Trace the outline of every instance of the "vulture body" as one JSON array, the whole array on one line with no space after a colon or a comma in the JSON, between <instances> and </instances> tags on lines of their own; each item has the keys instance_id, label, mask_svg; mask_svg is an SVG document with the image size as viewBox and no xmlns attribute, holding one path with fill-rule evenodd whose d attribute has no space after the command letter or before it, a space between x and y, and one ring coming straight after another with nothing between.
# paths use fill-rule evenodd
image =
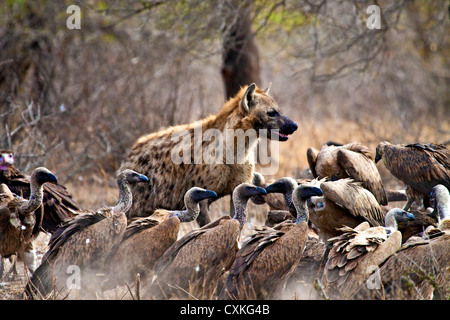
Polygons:
<instances>
[{"instance_id":1,"label":"vulture body","mask_svg":"<svg viewBox=\"0 0 450 320\"><path fill-rule=\"evenodd\" d=\"M17 253L20 260L25 261L27 268L33 273L35 269L35 254L32 242L32 233L36 222L35 211L42 205L43 191L43 185L48 182L56 183L57 179L47 168L39 167L34 170L30 179L30 185L31 193L30 198L26 200L13 194L5 184L1 185L0 223L0 259L6 258ZM3 272L3 262L0 270Z\"/></svg>"},{"instance_id":2,"label":"vulture body","mask_svg":"<svg viewBox=\"0 0 450 320\"><path fill-rule=\"evenodd\" d=\"M358 294L358 298L369 299L400 299L404 300L431 299L443 299L447 300L450 296L450 197L448 189L441 185L433 186L430 198L434 208L438 214L438 232L425 234L424 238L418 240L406 242L398 252L392 256L381 266L379 271L381 282L380 287L375 290L366 290L364 287Z\"/></svg>"},{"instance_id":3,"label":"vulture body","mask_svg":"<svg viewBox=\"0 0 450 320\"><path fill-rule=\"evenodd\" d=\"M305 201L310 197L323 194L320 189L312 186L303 185L297 186L297 182L291 178L283 178L266 188L267 192L273 192L271 188L276 188L278 192L283 192L282 184L289 184L288 189L295 188L288 198L292 200L297 210L297 222L285 221L272 228L264 228L253 234L237 253L235 261L230 270L224 286L220 292L219 299L269 299L280 298L281 293L285 286L288 279L299 263L308 238L308 209ZM280 185L280 180L284 181Z\"/></svg>"},{"instance_id":4,"label":"vulture body","mask_svg":"<svg viewBox=\"0 0 450 320\"><path fill-rule=\"evenodd\" d=\"M82 210L77 203L76 203L63 185L53 183L44 185L44 190L43 203L41 207L35 211L36 219L36 223L33 232L34 237L40 232L41 228L47 232L53 233L61 223L65 222L71 219L75 216L77 211ZM22 173L14 166L14 155L12 151L8 150L0 150L0 183L6 184L13 193L25 198L30 197L30 176Z\"/></svg>"},{"instance_id":5,"label":"vulture body","mask_svg":"<svg viewBox=\"0 0 450 320\"><path fill-rule=\"evenodd\" d=\"M26 287L25 292L28 298L44 298L54 289L58 291L67 289L68 267L76 265L84 275L81 280L86 281L81 285L86 286L91 279L87 275L89 271L96 271L101 269L104 258L111 248L121 240L127 224L126 212L130 209L132 203L131 184L142 182L149 182L148 177L127 169L118 174L117 182L119 189L119 201L115 207L100 208L97 212L87 212L80 214L57 229L52 236L48 244L49 249L45 254L40 265L32 276ZM56 282L53 281L56 276Z\"/></svg>"},{"instance_id":6,"label":"vulture body","mask_svg":"<svg viewBox=\"0 0 450 320\"><path fill-rule=\"evenodd\" d=\"M425 200L424 207L428 208L428 196L435 185L440 184L444 185L446 188L450 188L450 151L444 145L434 144L421 144L395 145L385 141L377 145L375 162L382 160L385 166L391 173L394 176L406 184L407 188L406 192L408 197L408 202L404 209L408 210L411 204L417 200Z\"/></svg>"},{"instance_id":7,"label":"vulture body","mask_svg":"<svg viewBox=\"0 0 450 320\"><path fill-rule=\"evenodd\" d=\"M370 227L368 223L364 222L354 228L347 227L339 228L344 233L337 237L329 239L333 246L329 253L327 262L324 269L324 274L322 278L322 282L329 297L333 299L351 299L357 290L377 267L400 248L401 244L401 234L398 230L398 223L408 221L414 220L414 216L410 213L397 208L389 211L386 215L385 227Z\"/></svg>"},{"instance_id":8,"label":"vulture body","mask_svg":"<svg viewBox=\"0 0 450 320\"><path fill-rule=\"evenodd\" d=\"M209 299L213 296L218 281L222 273L229 269L235 258L238 247L238 240L247 215L247 203L250 197L257 195L266 194L265 189L244 183L237 186L233 192L233 198L235 213L233 218L227 215L213 221L199 229L193 230L174 243L155 264L155 276L153 282L146 290L146 298L155 299L182 298L192 297L205 299Z\"/></svg>"},{"instance_id":9,"label":"vulture body","mask_svg":"<svg viewBox=\"0 0 450 320\"><path fill-rule=\"evenodd\" d=\"M385 215L380 205L371 192L361 186L361 183L348 179L342 179L334 181L325 181L321 180L317 182L323 192L323 196L311 198L308 205L310 212L309 219L319 231L320 238L325 242L330 238L338 236L343 232L337 229L345 226L354 228L361 223L367 221L372 226L380 226L384 225Z\"/></svg>"},{"instance_id":10,"label":"vulture body","mask_svg":"<svg viewBox=\"0 0 450 320\"><path fill-rule=\"evenodd\" d=\"M341 146L329 145L325 145L319 150L312 148L307 149L307 157L309 166L314 177L319 179L328 178L332 180L347 178L351 178L356 181L361 182L362 186L371 192L375 197L379 204L386 205L388 201L384 187L379 173L373 160L373 155L367 147L358 143L352 143Z\"/></svg>"},{"instance_id":11,"label":"vulture body","mask_svg":"<svg viewBox=\"0 0 450 320\"><path fill-rule=\"evenodd\" d=\"M103 285L103 289L106 290L117 284L131 283L139 272L141 279L146 278L146 273L152 271L155 263L163 254L177 239L181 223L193 221L198 217L200 211L199 202L203 200L217 197L216 193L212 191L203 189L197 187L193 187L186 192L184 199L186 210L178 211L158 209L149 217L134 219L127 227L121 242L112 249L105 263L107 269L109 269L109 282Z\"/></svg>"}]
</instances>

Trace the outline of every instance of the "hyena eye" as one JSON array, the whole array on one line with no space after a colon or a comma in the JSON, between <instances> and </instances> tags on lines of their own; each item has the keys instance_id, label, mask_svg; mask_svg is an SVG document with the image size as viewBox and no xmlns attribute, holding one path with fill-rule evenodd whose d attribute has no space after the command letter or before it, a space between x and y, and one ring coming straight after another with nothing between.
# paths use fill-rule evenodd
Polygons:
<instances>
[{"instance_id":1,"label":"hyena eye","mask_svg":"<svg viewBox=\"0 0 450 320\"><path fill-rule=\"evenodd\" d=\"M278 111L274 110L267 112L267 115L270 117L274 117L279 115Z\"/></svg>"}]
</instances>

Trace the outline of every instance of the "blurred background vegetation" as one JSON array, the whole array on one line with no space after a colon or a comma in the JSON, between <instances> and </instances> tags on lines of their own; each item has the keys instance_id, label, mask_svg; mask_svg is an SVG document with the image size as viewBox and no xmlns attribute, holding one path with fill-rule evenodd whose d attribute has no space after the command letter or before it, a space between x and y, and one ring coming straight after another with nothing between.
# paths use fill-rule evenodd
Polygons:
<instances>
[{"instance_id":1,"label":"blurred background vegetation","mask_svg":"<svg viewBox=\"0 0 450 320\"><path fill-rule=\"evenodd\" d=\"M26 172L39 165L45 165L56 173L62 183L72 185L110 182L113 187L115 173L132 143L141 135L172 125L190 122L218 111L229 96L233 95L239 86L254 82L263 88L273 81L271 92L285 114L298 122L300 127L288 142L281 144L279 176L288 175L296 176L307 166L306 149L311 146L318 148L328 140L344 143L359 141L374 149L380 140L388 140L393 143L432 142L448 144L450 139L450 82L449 1L401 0L397 1L257 0L183 0L97 1L5 0L0 5L0 147L13 149L16 153L17 167ZM377 4L381 9L381 30L369 30L366 25L368 5ZM66 8L73 3L81 8L81 30L68 30ZM75 198L87 206L80 195Z\"/></svg>"}]
</instances>

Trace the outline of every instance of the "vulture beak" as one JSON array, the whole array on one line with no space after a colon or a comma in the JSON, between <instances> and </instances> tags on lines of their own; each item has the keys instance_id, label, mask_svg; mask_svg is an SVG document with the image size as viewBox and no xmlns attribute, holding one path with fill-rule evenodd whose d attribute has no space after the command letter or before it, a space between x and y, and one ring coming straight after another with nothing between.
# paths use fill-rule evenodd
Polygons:
<instances>
[{"instance_id":1,"label":"vulture beak","mask_svg":"<svg viewBox=\"0 0 450 320\"><path fill-rule=\"evenodd\" d=\"M268 193L283 193L283 185L282 187L281 183L273 183L265 188L265 191Z\"/></svg>"},{"instance_id":2,"label":"vulture beak","mask_svg":"<svg viewBox=\"0 0 450 320\"><path fill-rule=\"evenodd\" d=\"M205 190L203 191L199 191L194 194L194 201L198 202L205 199L211 198L215 198L219 197L217 195L214 191L209 190Z\"/></svg>"},{"instance_id":3,"label":"vulture beak","mask_svg":"<svg viewBox=\"0 0 450 320\"><path fill-rule=\"evenodd\" d=\"M267 193L267 192L264 188L260 187L256 187L258 186L255 187L251 189L253 190L250 190L251 196L266 195Z\"/></svg>"},{"instance_id":4,"label":"vulture beak","mask_svg":"<svg viewBox=\"0 0 450 320\"><path fill-rule=\"evenodd\" d=\"M47 178L48 182L54 183L57 184L57 177L52 173L48 173L48 177Z\"/></svg>"},{"instance_id":5,"label":"vulture beak","mask_svg":"<svg viewBox=\"0 0 450 320\"><path fill-rule=\"evenodd\" d=\"M141 174L138 176L139 182L149 182L149 181L148 177L142 174Z\"/></svg>"},{"instance_id":6,"label":"vulture beak","mask_svg":"<svg viewBox=\"0 0 450 320\"><path fill-rule=\"evenodd\" d=\"M412 213L408 212L407 212L406 216L406 220L410 221L414 221L415 219L415 217Z\"/></svg>"},{"instance_id":7,"label":"vulture beak","mask_svg":"<svg viewBox=\"0 0 450 320\"><path fill-rule=\"evenodd\" d=\"M378 148L377 148L374 161L376 162L374 163L378 163L381 159L382 158L378 150Z\"/></svg>"}]
</instances>

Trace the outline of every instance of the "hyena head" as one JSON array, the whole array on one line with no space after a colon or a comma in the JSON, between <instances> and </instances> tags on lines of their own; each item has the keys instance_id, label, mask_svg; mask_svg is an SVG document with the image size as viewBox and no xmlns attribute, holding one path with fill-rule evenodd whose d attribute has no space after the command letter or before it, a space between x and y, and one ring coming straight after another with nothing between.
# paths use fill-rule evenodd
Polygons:
<instances>
[{"instance_id":1,"label":"hyena head","mask_svg":"<svg viewBox=\"0 0 450 320\"><path fill-rule=\"evenodd\" d=\"M298 129L298 125L294 121L283 115L278 105L275 101L269 94L270 85L266 90L261 90L253 83L246 88L240 103L241 114L245 115L242 122L244 128L247 129L254 128L259 134L261 129L267 129L267 138L282 141L288 140L288 136L293 133Z\"/></svg>"}]
</instances>

